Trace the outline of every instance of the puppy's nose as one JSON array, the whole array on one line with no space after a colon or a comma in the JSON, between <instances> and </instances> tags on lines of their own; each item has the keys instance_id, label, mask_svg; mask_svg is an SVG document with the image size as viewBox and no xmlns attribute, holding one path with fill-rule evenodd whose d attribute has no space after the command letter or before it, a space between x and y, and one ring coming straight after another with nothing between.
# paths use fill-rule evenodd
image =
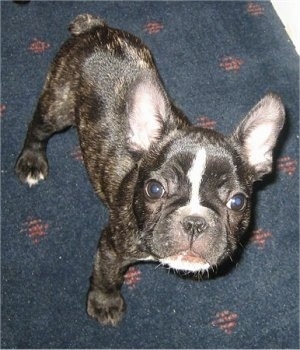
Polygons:
<instances>
[{"instance_id":1,"label":"puppy's nose","mask_svg":"<svg viewBox=\"0 0 300 350\"><path fill-rule=\"evenodd\" d=\"M188 235L191 235L196 238L198 236L202 233L207 226L206 220L202 217L198 216L189 216L185 217L182 223L182 225L185 231Z\"/></svg>"}]
</instances>

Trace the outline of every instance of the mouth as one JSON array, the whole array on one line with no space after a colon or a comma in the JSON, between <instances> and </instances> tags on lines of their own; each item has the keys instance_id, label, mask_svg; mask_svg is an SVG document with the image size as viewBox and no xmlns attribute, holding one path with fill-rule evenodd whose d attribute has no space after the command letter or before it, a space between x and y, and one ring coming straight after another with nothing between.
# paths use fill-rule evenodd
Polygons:
<instances>
[{"instance_id":1,"label":"mouth","mask_svg":"<svg viewBox=\"0 0 300 350\"><path fill-rule=\"evenodd\" d=\"M161 263L170 267L176 270L180 270L192 272L202 272L206 271L210 268L210 264L204 259L201 256L190 250L187 250L171 256L170 256L160 260Z\"/></svg>"}]
</instances>

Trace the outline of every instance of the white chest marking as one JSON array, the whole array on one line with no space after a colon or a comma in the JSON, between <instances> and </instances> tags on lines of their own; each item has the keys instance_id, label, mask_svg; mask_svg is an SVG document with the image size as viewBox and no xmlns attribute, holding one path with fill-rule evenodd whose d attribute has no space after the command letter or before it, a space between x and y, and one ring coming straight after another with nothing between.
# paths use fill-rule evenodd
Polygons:
<instances>
[{"instance_id":1,"label":"white chest marking","mask_svg":"<svg viewBox=\"0 0 300 350\"><path fill-rule=\"evenodd\" d=\"M184 260L183 257L178 256L176 259L170 258L165 258L160 260L160 261L163 265L167 265L171 268L178 270L194 272L203 272L207 271L210 267L210 263L194 262L194 263Z\"/></svg>"},{"instance_id":2,"label":"white chest marking","mask_svg":"<svg viewBox=\"0 0 300 350\"><path fill-rule=\"evenodd\" d=\"M195 157L191 167L188 172L187 175L188 179L189 179L192 186L191 190L191 194L190 201L188 205L191 211L192 212L196 214L200 209L200 202L199 193L200 187L202 180L203 175L205 171L206 165L206 153L205 149L201 148L202 149L199 149Z\"/></svg>"}]
</instances>

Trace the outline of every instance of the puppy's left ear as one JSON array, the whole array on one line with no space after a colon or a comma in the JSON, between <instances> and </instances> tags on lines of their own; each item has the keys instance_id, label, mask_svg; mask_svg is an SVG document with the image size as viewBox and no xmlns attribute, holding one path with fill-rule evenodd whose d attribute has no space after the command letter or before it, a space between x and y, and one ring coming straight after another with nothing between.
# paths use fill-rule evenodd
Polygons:
<instances>
[{"instance_id":1,"label":"puppy's left ear","mask_svg":"<svg viewBox=\"0 0 300 350\"><path fill-rule=\"evenodd\" d=\"M243 156L247 159L248 163L254 170L256 174L256 179L260 178L264 175L272 171L273 151L279 134L284 124L285 116L285 112L283 104L279 96L273 93L269 93L258 102L250 111L243 121L239 125L231 137L242 147Z\"/></svg>"},{"instance_id":2,"label":"puppy's left ear","mask_svg":"<svg viewBox=\"0 0 300 350\"><path fill-rule=\"evenodd\" d=\"M149 150L150 146L161 138L163 131L165 122L168 116L170 107L169 101L165 92L160 82L156 76L139 77L131 86L126 102L127 108L126 110L129 122L127 134L127 142L130 150L135 152L142 153Z\"/></svg>"}]
</instances>

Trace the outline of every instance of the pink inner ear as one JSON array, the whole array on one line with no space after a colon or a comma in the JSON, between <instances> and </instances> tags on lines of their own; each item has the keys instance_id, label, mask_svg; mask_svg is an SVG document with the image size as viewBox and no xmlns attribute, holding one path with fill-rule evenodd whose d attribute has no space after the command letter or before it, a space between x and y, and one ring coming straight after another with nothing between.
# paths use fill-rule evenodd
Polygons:
<instances>
[{"instance_id":1,"label":"pink inner ear","mask_svg":"<svg viewBox=\"0 0 300 350\"><path fill-rule=\"evenodd\" d=\"M159 86L151 81L146 81L138 84L135 89L133 98L128 109L129 124L130 128L129 137L130 149L137 151L147 151L152 143L158 140L161 134L162 126L166 113L166 103L162 92Z\"/></svg>"},{"instance_id":2,"label":"pink inner ear","mask_svg":"<svg viewBox=\"0 0 300 350\"><path fill-rule=\"evenodd\" d=\"M151 144L159 138L160 134L161 127L161 123L157 120L150 120L146 121L145 118L140 118L143 120L139 120L138 119L131 120L130 124L131 132L129 136L129 141L131 144L131 148L136 151L141 150L145 150L145 151L149 149Z\"/></svg>"},{"instance_id":3,"label":"pink inner ear","mask_svg":"<svg viewBox=\"0 0 300 350\"><path fill-rule=\"evenodd\" d=\"M273 135L273 130L272 125L267 123L257 127L257 128L252 131L246 140L246 147L249 159L249 163L253 166L256 166L267 161L270 161L270 154L275 144L276 139Z\"/></svg>"},{"instance_id":4,"label":"pink inner ear","mask_svg":"<svg viewBox=\"0 0 300 350\"><path fill-rule=\"evenodd\" d=\"M255 168L257 172L264 173L270 172L272 168L272 153L276 143L279 133L283 126L285 117L284 108L279 96L269 93L255 105L240 125L237 130L238 139L241 140L244 147L245 155L247 156L249 164Z\"/></svg>"}]
</instances>

